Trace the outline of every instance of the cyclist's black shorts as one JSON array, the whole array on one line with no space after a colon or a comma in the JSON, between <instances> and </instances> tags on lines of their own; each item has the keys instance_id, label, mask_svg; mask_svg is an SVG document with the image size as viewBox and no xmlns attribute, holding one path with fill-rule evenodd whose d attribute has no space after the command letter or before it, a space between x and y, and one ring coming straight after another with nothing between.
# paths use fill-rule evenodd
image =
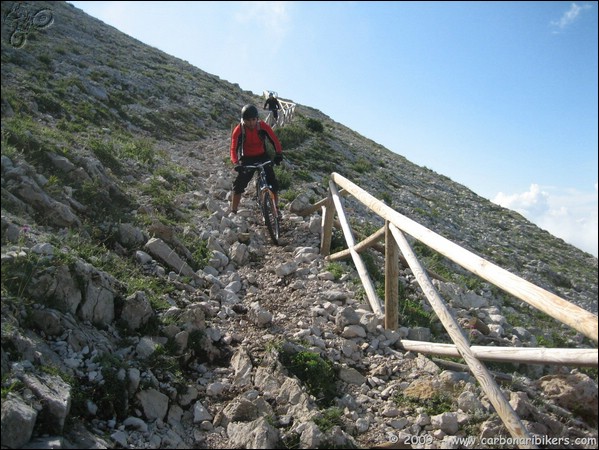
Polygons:
<instances>
[{"instance_id":1,"label":"cyclist's black shorts","mask_svg":"<svg viewBox=\"0 0 599 450\"><path fill-rule=\"evenodd\" d=\"M237 174L237 176L233 183L233 191L238 194L243 193L251 180L256 169L253 170L243 171ZM279 189L278 182L275 175L273 165L269 163L265 168L268 183L271 185L273 191L277 193ZM242 157L240 161L242 165L253 165L270 160L269 155L265 154L257 157Z\"/></svg>"}]
</instances>

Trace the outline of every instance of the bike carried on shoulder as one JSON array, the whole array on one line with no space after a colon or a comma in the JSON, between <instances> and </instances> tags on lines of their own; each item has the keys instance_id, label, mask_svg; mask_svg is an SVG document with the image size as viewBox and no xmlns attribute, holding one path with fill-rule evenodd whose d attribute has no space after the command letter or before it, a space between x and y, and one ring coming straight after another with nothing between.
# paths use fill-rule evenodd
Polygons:
<instances>
[{"instance_id":1,"label":"bike carried on shoulder","mask_svg":"<svg viewBox=\"0 0 599 450\"><path fill-rule=\"evenodd\" d=\"M266 173L264 167L272 163L272 161L265 162L252 165L247 165L242 168L247 171L257 169L257 176L255 181L256 191L256 202L262 214L271 239L274 244L278 245L280 234L280 226L279 211L275 199L275 194L271 187L268 183Z\"/></svg>"}]
</instances>

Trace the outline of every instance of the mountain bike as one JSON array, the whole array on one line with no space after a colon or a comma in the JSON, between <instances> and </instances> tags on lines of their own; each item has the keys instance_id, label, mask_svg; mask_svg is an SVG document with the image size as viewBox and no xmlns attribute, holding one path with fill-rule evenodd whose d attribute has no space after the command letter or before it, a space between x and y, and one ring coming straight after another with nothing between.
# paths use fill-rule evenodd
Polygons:
<instances>
[{"instance_id":1,"label":"mountain bike","mask_svg":"<svg viewBox=\"0 0 599 450\"><path fill-rule=\"evenodd\" d=\"M266 173L264 167L273 162L271 161L265 161L267 162L244 166L244 169L249 170L257 169L257 176L255 181L256 193L256 202L262 214L271 239L274 244L278 246L278 242L280 234L279 211L275 201L275 195L272 187L268 183Z\"/></svg>"}]
</instances>

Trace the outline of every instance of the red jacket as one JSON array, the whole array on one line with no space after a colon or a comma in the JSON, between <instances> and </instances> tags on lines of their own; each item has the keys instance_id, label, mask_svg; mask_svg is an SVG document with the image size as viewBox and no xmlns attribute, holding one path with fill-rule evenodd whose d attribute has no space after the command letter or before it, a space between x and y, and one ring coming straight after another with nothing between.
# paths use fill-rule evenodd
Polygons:
<instances>
[{"instance_id":1,"label":"red jacket","mask_svg":"<svg viewBox=\"0 0 599 450\"><path fill-rule=\"evenodd\" d=\"M267 137L273 145L277 154L282 154L282 148L280 142L270 126L266 122L259 120L255 129L252 130L244 126L244 131L242 134L242 124L237 125L232 134L230 153L231 160L233 164L237 165L242 156L253 157L265 155L265 145L264 141ZM243 145L241 146L241 140L243 140Z\"/></svg>"}]
</instances>

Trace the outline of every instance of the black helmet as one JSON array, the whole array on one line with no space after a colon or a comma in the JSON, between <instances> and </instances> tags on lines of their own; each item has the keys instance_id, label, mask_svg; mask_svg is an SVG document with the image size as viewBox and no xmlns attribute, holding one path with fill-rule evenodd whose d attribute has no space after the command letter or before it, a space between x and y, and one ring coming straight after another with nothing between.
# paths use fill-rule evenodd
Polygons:
<instances>
[{"instance_id":1,"label":"black helmet","mask_svg":"<svg viewBox=\"0 0 599 450\"><path fill-rule=\"evenodd\" d=\"M258 110L255 105L247 104L242 109L242 119L245 120L254 118L258 118Z\"/></svg>"}]
</instances>

